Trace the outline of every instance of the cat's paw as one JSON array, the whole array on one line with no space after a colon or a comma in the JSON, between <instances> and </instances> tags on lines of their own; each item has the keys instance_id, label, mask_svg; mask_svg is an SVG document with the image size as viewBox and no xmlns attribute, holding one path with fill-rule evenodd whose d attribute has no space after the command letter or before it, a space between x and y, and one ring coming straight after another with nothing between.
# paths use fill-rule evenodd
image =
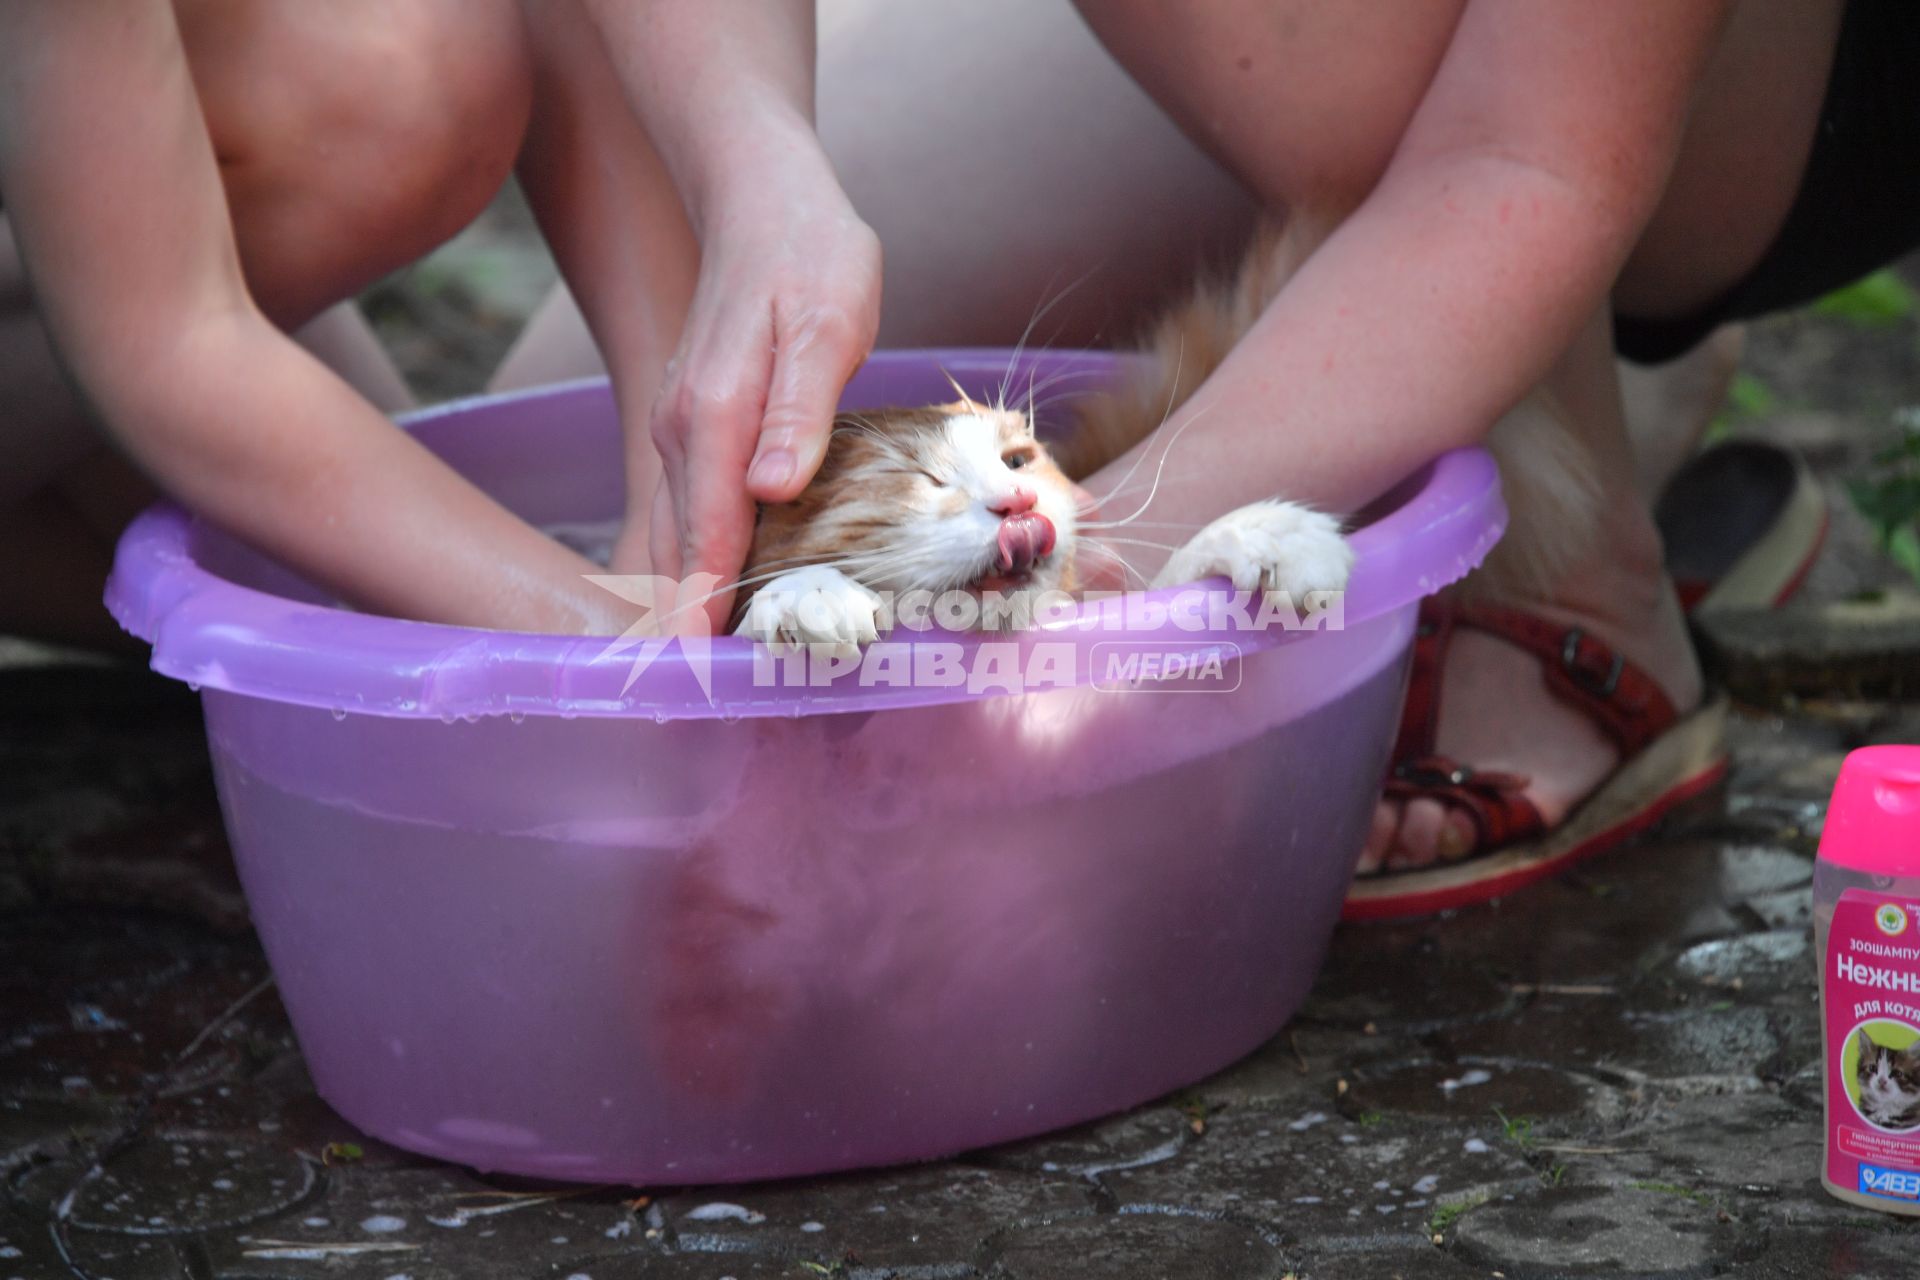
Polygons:
<instances>
[{"instance_id":1,"label":"cat's paw","mask_svg":"<svg viewBox=\"0 0 1920 1280\"><path fill-rule=\"evenodd\" d=\"M1288 501L1269 500L1246 505L1211 522L1175 553L1157 577L1154 586L1174 585L1220 574L1230 578L1238 590L1284 594L1297 605L1311 592L1335 592L1345 589L1354 556L1335 518Z\"/></svg>"},{"instance_id":2,"label":"cat's paw","mask_svg":"<svg viewBox=\"0 0 1920 1280\"><path fill-rule=\"evenodd\" d=\"M882 600L871 590L830 566L809 566L779 575L756 593L734 633L765 643L775 654L806 648L840 657L852 656L877 639Z\"/></svg>"}]
</instances>

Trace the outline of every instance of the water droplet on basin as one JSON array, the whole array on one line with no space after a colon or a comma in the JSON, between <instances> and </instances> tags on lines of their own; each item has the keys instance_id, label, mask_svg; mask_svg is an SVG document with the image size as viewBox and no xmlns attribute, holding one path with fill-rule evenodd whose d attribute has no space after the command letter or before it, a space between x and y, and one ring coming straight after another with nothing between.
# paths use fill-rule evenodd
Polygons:
<instances>
[{"instance_id":1,"label":"water droplet on basin","mask_svg":"<svg viewBox=\"0 0 1920 1280\"><path fill-rule=\"evenodd\" d=\"M330 713L335 722L342 721L347 717L347 711L341 707L333 707Z\"/></svg>"},{"instance_id":2,"label":"water droplet on basin","mask_svg":"<svg viewBox=\"0 0 1920 1280\"><path fill-rule=\"evenodd\" d=\"M526 716L526 712L515 710L508 713L508 717L511 723L516 724L524 723Z\"/></svg>"}]
</instances>

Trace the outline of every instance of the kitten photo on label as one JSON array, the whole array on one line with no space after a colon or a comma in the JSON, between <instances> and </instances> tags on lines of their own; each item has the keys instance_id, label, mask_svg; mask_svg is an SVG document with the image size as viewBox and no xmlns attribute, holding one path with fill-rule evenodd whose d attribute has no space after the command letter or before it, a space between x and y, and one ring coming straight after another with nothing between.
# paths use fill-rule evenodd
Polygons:
<instances>
[{"instance_id":1,"label":"kitten photo on label","mask_svg":"<svg viewBox=\"0 0 1920 1280\"><path fill-rule=\"evenodd\" d=\"M1858 1056L1855 1074L1860 1111L1872 1123L1884 1129L1902 1130L1920 1127L1920 1040L1898 1050L1872 1040L1865 1026L1856 1032Z\"/></svg>"}]
</instances>

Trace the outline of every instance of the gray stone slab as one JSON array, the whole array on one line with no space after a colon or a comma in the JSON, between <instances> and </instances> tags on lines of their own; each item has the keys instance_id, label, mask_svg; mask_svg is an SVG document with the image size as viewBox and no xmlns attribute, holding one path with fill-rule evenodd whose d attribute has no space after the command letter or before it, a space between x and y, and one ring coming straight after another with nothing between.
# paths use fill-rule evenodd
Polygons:
<instances>
[{"instance_id":1,"label":"gray stone slab","mask_svg":"<svg viewBox=\"0 0 1920 1280\"><path fill-rule=\"evenodd\" d=\"M1297 1114L1237 1109L1209 1122L1207 1134L1175 1160L1107 1173L1100 1181L1120 1205L1164 1205L1238 1216L1276 1231L1292 1245L1337 1244L1341 1251L1404 1247L1429 1236L1428 1224L1443 1203L1529 1182L1535 1175L1520 1150L1502 1139L1490 1115L1484 1125L1454 1127L1369 1115L1361 1123L1319 1110Z\"/></svg>"},{"instance_id":2,"label":"gray stone slab","mask_svg":"<svg viewBox=\"0 0 1920 1280\"><path fill-rule=\"evenodd\" d=\"M992 1168L946 1165L851 1175L762 1188L718 1188L673 1196L658 1203L670 1247L681 1252L738 1252L802 1258L822 1264L891 1268L955 1265L976 1260L988 1234L1004 1223L1060 1218L1089 1212L1094 1206L1090 1182L1067 1171L1024 1173Z\"/></svg>"},{"instance_id":3,"label":"gray stone slab","mask_svg":"<svg viewBox=\"0 0 1920 1280\"><path fill-rule=\"evenodd\" d=\"M1729 1262L1759 1253L1762 1239L1725 1217L1712 1203L1667 1190L1564 1185L1535 1188L1510 1200L1495 1200L1462 1216L1455 1226L1451 1249L1461 1259L1518 1280L1540 1277L1612 1276L1631 1275L1646 1280L1709 1276Z\"/></svg>"},{"instance_id":4,"label":"gray stone slab","mask_svg":"<svg viewBox=\"0 0 1920 1280\"><path fill-rule=\"evenodd\" d=\"M1909 588L1885 591L1871 598L1773 610L1728 610L1700 620L1708 647L1729 688L1748 700L1770 705L1795 696L1839 696L1876 699L1911 698L1920 685L1920 597Z\"/></svg>"},{"instance_id":5,"label":"gray stone slab","mask_svg":"<svg viewBox=\"0 0 1920 1280\"><path fill-rule=\"evenodd\" d=\"M1285 1256L1263 1234L1237 1222L1195 1213L1149 1209L1119 1214L1058 1219L1010 1228L997 1239L992 1250L992 1273L1013 1280L1108 1280L1121 1276L1154 1277L1158 1280L1277 1280L1290 1269Z\"/></svg>"}]
</instances>

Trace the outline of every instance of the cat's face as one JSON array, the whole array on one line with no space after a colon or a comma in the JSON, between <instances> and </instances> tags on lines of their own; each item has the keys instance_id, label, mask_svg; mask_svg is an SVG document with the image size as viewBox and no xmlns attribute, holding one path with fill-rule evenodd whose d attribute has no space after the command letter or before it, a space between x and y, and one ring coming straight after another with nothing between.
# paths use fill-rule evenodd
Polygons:
<instances>
[{"instance_id":1,"label":"cat's face","mask_svg":"<svg viewBox=\"0 0 1920 1280\"><path fill-rule=\"evenodd\" d=\"M1870 1121L1887 1128L1909 1128L1920 1126L1920 1042L1899 1051L1874 1042L1863 1028L1857 1034L1858 1060L1856 1072L1861 1110Z\"/></svg>"},{"instance_id":2,"label":"cat's face","mask_svg":"<svg viewBox=\"0 0 1920 1280\"><path fill-rule=\"evenodd\" d=\"M994 591L1010 597L1025 592L1073 589L1077 493L1038 439L1026 413L962 401L923 409L890 409L844 416L836 423L825 461L811 484L794 502L762 509L746 574L809 563L829 564L876 591Z\"/></svg>"}]
</instances>

